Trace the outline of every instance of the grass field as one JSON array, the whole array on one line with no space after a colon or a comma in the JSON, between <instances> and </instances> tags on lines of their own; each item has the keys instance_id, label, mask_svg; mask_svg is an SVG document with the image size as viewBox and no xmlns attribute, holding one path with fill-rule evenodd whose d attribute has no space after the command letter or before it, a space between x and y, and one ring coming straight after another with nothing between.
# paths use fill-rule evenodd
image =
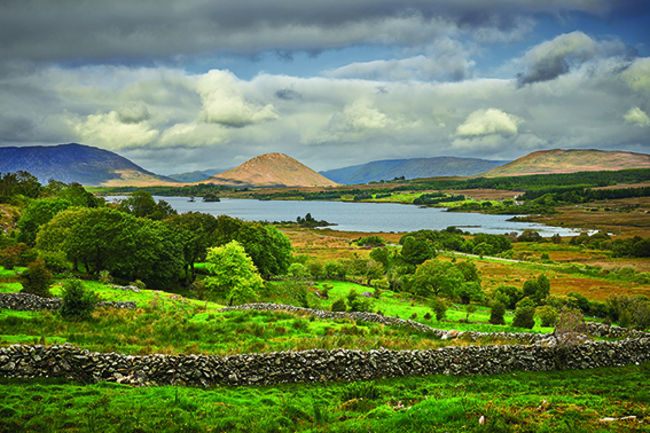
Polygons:
<instances>
[{"instance_id":1,"label":"grass field","mask_svg":"<svg viewBox=\"0 0 650 433\"><path fill-rule=\"evenodd\" d=\"M163 387L134 388L123 385L105 383L83 385L62 380L0 380L0 431L47 432L355 432L441 432L457 431L478 432L650 432L650 367L645 365L582 371L522 372L490 376L404 378L354 383L295 384L258 387L222 387L210 389Z\"/></svg>"}]
</instances>

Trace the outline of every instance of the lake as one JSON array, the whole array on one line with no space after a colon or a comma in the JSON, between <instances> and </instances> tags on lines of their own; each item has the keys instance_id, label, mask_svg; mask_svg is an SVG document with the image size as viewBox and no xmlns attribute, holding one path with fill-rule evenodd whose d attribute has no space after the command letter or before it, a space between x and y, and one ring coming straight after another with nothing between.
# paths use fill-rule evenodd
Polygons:
<instances>
[{"instance_id":1,"label":"lake","mask_svg":"<svg viewBox=\"0 0 650 433\"><path fill-rule=\"evenodd\" d=\"M180 213L195 211L216 215L226 215L248 221L295 221L298 216L303 217L309 212L315 220L324 220L335 224L331 229L345 231L374 232L408 232L423 229L441 230L451 225L473 233L479 232L497 234L516 232L520 233L525 229L537 230L542 236L551 236L557 233L563 236L571 236L577 234L577 230L536 224L506 221L513 215L490 215L471 213L445 212L444 208L421 208L417 206L388 203L353 203L330 201L263 201L248 199L235 199L221 198L221 202L203 203L199 197L195 202L189 202L187 197L153 197L157 200L164 200ZM124 197L107 197L108 201Z\"/></svg>"}]
</instances>

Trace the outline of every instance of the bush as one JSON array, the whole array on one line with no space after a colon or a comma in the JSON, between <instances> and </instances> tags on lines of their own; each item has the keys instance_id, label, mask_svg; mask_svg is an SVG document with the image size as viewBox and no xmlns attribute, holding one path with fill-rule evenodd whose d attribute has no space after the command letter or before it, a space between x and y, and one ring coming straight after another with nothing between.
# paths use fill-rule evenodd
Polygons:
<instances>
[{"instance_id":1,"label":"bush","mask_svg":"<svg viewBox=\"0 0 650 433\"><path fill-rule=\"evenodd\" d=\"M38 260L28 265L27 269L22 272L20 278L23 288L20 292L30 293L42 297L51 297L49 286L51 283L52 275L46 267L44 262L42 260Z\"/></svg>"},{"instance_id":2,"label":"bush","mask_svg":"<svg viewBox=\"0 0 650 433\"><path fill-rule=\"evenodd\" d=\"M445 319L446 315L447 307L446 303L441 299L440 298L436 298L431 301L431 307L436 317L437 321L441 321Z\"/></svg>"},{"instance_id":3,"label":"bush","mask_svg":"<svg viewBox=\"0 0 650 433\"><path fill-rule=\"evenodd\" d=\"M492 306L491 311L490 320L489 318L489 323L496 325L505 325L505 321L504 316L506 311L505 307L503 303L499 301L495 301Z\"/></svg>"},{"instance_id":4,"label":"bush","mask_svg":"<svg viewBox=\"0 0 650 433\"><path fill-rule=\"evenodd\" d=\"M534 316L535 314L535 309L534 305L529 305L530 300L528 298L524 298L518 305L516 310L515 315L513 322L513 326L522 328L531 329L535 326Z\"/></svg>"},{"instance_id":5,"label":"bush","mask_svg":"<svg viewBox=\"0 0 650 433\"><path fill-rule=\"evenodd\" d=\"M369 300L361 296L357 293L355 289L351 289L347 296L348 305L351 312L367 312L371 311L371 304Z\"/></svg>"},{"instance_id":6,"label":"bush","mask_svg":"<svg viewBox=\"0 0 650 433\"><path fill-rule=\"evenodd\" d=\"M549 327L554 326L558 318L558 312L553 306L548 305L541 307L538 311L538 316L541 321L541 326L545 327Z\"/></svg>"},{"instance_id":7,"label":"bush","mask_svg":"<svg viewBox=\"0 0 650 433\"><path fill-rule=\"evenodd\" d=\"M61 316L68 320L73 320L82 321L90 319L94 310L96 304L99 300L98 296L92 291L84 287L82 282L78 280L69 280L64 283L63 288L63 297L62 295L63 304L60 310Z\"/></svg>"},{"instance_id":8,"label":"bush","mask_svg":"<svg viewBox=\"0 0 650 433\"><path fill-rule=\"evenodd\" d=\"M331 307L331 311L334 312L346 312L347 309L345 301L343 299L339 299L333 303Z\"/></svg>"}]
</instances>

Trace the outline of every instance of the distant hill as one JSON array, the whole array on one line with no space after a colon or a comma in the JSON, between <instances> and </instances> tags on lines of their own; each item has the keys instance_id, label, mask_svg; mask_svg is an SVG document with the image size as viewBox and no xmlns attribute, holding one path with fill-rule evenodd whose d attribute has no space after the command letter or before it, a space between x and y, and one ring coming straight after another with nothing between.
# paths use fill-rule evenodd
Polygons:
<instances>
[{"instance_id":1,"label":"distant hill","mask_svg":"<svg viewBox=\"0 0 650 433\"><path fill-rule=\"evenodd\" d=\"M367 183L372 181L389 180L403 176L407 179L424 178L442 176L471 176L491 170L506 163L506 161L494 161L472 158L443 157L399 159L375 161L360 165L351 166L319 173L336 182L344 184L352 184Z\"/></svg>"},{"instance_id":2,"label":"distant hill","mask_svg":"<svg viewBox=\"0 0 650 433\"><path fill-rule=\"evenodd\" d=\"M67 183L76 182L86 186L115 186L130 185L134 186L171 183L176 183L173 179L160 176L145 170L127 159L109 151L80 144L72 143L52 146L12 147L0 147L0 172L15 172L19 170L27 171L37 177L41 183L46 184L50 178Z\"/></svg>"},{"instance_id":3,"label":"distant hill","mask_svg":"<svg viewBox=\"0 0 650 433\"><path fill-rule=\"evenodd\" d=\"M619 151L583 150L576 149L572 150L553 149L553 150L536 151L481 175L488 177L525 175L536 174L569 173L587 171L611 171L638 168L650 168L650 155L646 154Z\"/></svg>"},{"instance_id":4,"label":"distant hill","mask_svg":"<svg viewBox=\"0 0 650 433\"><path fill-rule=\"evenodd\" d=\"M178 174L171 174L166 177L168 177L175 180L179 182L187 183L191 183L202 182L210 177L222 172L226 170L223 169L210 169L206 170L189 172Z\"/></svg>"},{"instance_id":5,"label":"distant hill","mask_svg":"<svg viewBox=\"0 0 650 433\"><path fill-rule=\"evenodd\" d=\"M290 157L280 153L270 153L253 158L237 167L209 178L203 182L235 187L269 187L276 186L299 187L319 187L336 186L337 184Z\"/></svg>"}]
</instances>

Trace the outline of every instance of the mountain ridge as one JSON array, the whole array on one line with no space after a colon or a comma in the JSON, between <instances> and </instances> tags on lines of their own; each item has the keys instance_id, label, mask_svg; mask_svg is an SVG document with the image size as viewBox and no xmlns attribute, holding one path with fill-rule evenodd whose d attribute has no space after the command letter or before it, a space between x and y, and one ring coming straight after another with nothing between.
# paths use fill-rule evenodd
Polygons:
<instances>
[{"instance_id":1,"label":"mountain ridge","mask_svg":"<svg viewBox=\"0 0 650 433\"><path fill-rule=\"evenodd\" d=\"M321 171L320 173L336 182L344 184L351 184L366 183L374 181L389 180L403 176L407 179L436 177L443 176L470 176L479 174L506 163L508 161L493 161L475 158L445 157L392 159L373 161L365 164L355 165L327 171Z\"/></svg>"},{"instance_id":2,"label":"mountain ridge","mask_svg":"<svg viewBox=\"0 0 650 433\"><path fill-rule=\"evenodd\" d=\"M641 153L622 151L606 151L594 149L553 149L536 151L480 175L486 177L513 176L539 174L554 174L587 171L613 171L637 168L650 168L650 155Z\"/></svg>"},{"instance_id":3,"label":"mountain ridge","mask_svg":"<svg viewBox=\"0 0 650 433\"><path fill-rule=\"evenodd\" d=\"M142 168L131 161L113 152L91 146L75 143L69 143L50 146L0 147L0 172L15 172L19 170L27 171L37 177L41 183L47 183L50 178L67 183L76 182L86 186L113 186L149 184L177 184L173 179L158 175Z\"/></svg>"}]
</instances>

